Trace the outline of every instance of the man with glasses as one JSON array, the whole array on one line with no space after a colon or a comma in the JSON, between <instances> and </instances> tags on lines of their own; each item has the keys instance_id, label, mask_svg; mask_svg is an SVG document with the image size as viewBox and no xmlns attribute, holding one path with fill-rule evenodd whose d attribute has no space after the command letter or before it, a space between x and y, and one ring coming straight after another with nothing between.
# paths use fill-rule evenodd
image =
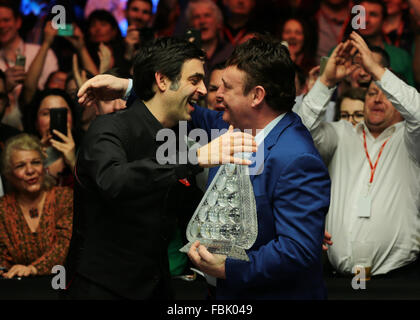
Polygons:
<instances>
[{"instance_id":1,"label":"man with glasses","mask_svg":"<svg viewBox=\"0 0 420 320\"><path fill-rule=\"evenodd\" d=\"M329 260L333 268L341 274L351 275L354 265L353 244L358 241L372 242L371 271L372 276L398 277L406 281L419 280L419 269L415 262L420 250L419 218L420 142L420 96L417 91L396 77L393 73L376 62L372 53L362 38L353 31L348 42L340 44L334 51L327 64L324 72L305 98L300 112L304 123L310 130L317 147L328 166L332 181L331 200L330 208L326 221L326 229L331 233L334 244L328 251ZM332 94L337 83L353 70L352 59L356 50L363 66L372 77L365 99L364 120L354 126L344 121L328 123L321 122L322 113ZM348 59L344 60L337 57L344 51L349 51ZM391 293L384 288L381 294Z\"/></svg>"}]
</instances>

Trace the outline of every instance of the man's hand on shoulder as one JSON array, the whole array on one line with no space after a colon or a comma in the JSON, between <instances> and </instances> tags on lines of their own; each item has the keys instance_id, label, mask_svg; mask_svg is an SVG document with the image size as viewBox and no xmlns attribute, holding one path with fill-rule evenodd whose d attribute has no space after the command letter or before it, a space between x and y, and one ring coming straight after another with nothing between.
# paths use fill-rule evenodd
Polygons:
<instances>
[{"instance_id":1,"label":"man's hand on shoulder","mask_svg":"<svg viewBox=\"0 0 420 320\"><path fill-rule=\"evenodd\" d=\"M249 165L252 163L250 160L232 156L235 155L233 154L244 152L252 153L257 151L257 146L254 138L251 134L240 132L234 132L233 126L231 125L226 133L211 141L211 142L197 150L197 158L199 166L206 168L228 163L233 163L243 165Z\"/></svg>"},{"instance_id":2,"label":"man's hand on shoulder","mask_svg":"<svg viewBox=\"0 0 420 320\"><path fill-rule=\"evenodd\" d=\"M129 84L129 79L120 78L110 75L98 75L85 82L78 91L79 103L87 107L91 106L95 102L99 100L105 101L118 99L123 98L125 94Z\"/></svg>"}]
</instances>

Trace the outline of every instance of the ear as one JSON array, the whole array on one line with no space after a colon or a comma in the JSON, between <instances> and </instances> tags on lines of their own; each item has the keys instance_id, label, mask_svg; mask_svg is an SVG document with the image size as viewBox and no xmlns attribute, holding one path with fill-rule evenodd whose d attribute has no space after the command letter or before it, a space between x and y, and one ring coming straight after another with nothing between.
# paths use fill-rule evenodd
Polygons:
<instances>
[{"instance_id":1,"label":"ear","mask_svg":"<svg viewBox=\"0 0 420 320\"><path fill-rule=\"evenodd\" d=\"M17 25L17 30L21 30L20 29L22 25L22 18L19 16L16 21Z\"/></svg>"},{"instance_id":2,"label":"ear","mask_svg":"<svg viewBox=\"0 0 420 320\"><path fill-rule=\"evenodd\" d=\"M159 72L156 72L155 75L155 81L158 89L163 92L166 91L168 84L168 80L166 76Z\"/></svg>"},{"instance_id":3,"label":"ear","mask_svg":"<svg viewBox=\"0 0 420 320\"><path fill-rule=\"evenodd\" d=\"M251 93L252 97L252 102L251 106L255 108L259 107L265 98L266 93L264 87L260 86L257 86L253 88Z\"/></svg>"}]
</instances>

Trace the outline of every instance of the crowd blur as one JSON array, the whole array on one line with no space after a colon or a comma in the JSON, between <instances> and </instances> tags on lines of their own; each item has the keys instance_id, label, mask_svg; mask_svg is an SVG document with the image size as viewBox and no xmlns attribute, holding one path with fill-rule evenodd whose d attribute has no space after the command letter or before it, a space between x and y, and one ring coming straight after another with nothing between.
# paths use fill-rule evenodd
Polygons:
<instances>
[{"instance_id":1,"label":"crowd blur","mask_svg":"<svg viewBox=\"0 0 420 320\"><path fill-rule=\"evenodd\" d=\"M70 242L73 204L73 174L78 146L90 123L98 116L126 108L126 102L122 99L98 103L92 107L84 108L77 103L77 92L84 82L96 75L105 73L124 78L131 78L137 50L155 38L166 36L184 37L193 41L206 52L205 64L207 95L200 104L214 110L223 110L223 105L216 93L222 81L224 63L237 45L247 41L256 33L269 33L285 42L296 68L296 111L322 72L327 59L340 43L346 41L354 30L360 34L382 66L387 67L406 83L418 89L420 85L420 1L412 0L283 0L161 0L155 3L150 0L101 1L95 0L61 1L35 1L41 10L37 14L24 12L19 1L0 0L0 152L3 161L0 179L0 265L0 277L26 276L49 273L53 265L63 263ZM356 67L339 83L323 116L326 121L350 121L353 127L363 120L366 92L371 90L372 75L356 62ZM170 253L174 275L185 274L187 259L174 248ZM65 24L57 27L55 5L65 6ZM174 233L174 243L182 246L185 223ZM360 20L360 11L351 11L358 4L365 9L364 21Z\"/></svg>"}]
</instances>

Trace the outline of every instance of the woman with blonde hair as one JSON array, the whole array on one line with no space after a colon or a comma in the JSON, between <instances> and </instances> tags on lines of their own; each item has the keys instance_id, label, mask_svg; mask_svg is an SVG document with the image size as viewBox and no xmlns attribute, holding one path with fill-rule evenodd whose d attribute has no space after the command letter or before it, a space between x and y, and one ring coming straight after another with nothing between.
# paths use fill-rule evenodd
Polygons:
<instances>
[{"instance_id":1,"label":"woman with blonde hair","mask_svg":"<svg viewBox=\"0 0 420 320\"><path fill-rule=\"evenodd\" d=\"M45 157L40 140L34 136L25 133L15 136L7 141L2 154L2 172L10 188L8 193L0 199L0 275L6 278L11 278L15 276L24 277L32 275L41 275L50 274L53 266L63 264L67 254L72 231L73 201L73 190L67 187L53 187L54 183L46 173L44 167Z\"/></svg>"}]
</instances>

